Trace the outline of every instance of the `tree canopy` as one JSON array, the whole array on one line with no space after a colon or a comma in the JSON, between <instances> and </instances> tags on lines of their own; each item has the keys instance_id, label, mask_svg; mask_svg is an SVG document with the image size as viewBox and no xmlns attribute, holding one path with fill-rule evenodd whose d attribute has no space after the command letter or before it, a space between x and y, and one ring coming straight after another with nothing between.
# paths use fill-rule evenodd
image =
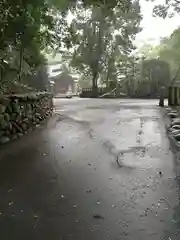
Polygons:
<instances>
[{"instance_id":1,"label":"tree canopy","mask_svg":"<svg viewBox=\"0 0 180 240\"><path fill-rule=\"evenodd\" d=\"M153 46L149 44L149 47L144 55L147 59L151 59L155 58L165 62L169 64L171 75L171 80L176 73L180 65L180 28L178 28L174 30L172 34L168 37L161 39L160 44L154 47ZM145 48L146 46L146 45L142 47ZM140 52L141 54L141 49Z\"/></svg>"},{"instance_id":2,"label":"tree canopy","mask_svg":"<svg viewBox=\"0 0 180 240\"><path fill-rule=\"evenodd\" d=\"M154 16L157 16L165 18L168 17L173 17L177 12L179 15L180 11L180 2L177 0L165 0L163 4L159 4L155 6L153 12ZM151 0L149 1L153 1L155 0Z\"/></svg>"},{"instance_id":3,"label":"tree canopy","mask_svg":"<svg viewBox=\"0 0 180 240\"><path fill-rule=\"evenodd\" d=\"M121 4L119 3L113 8L109 8L109 3L102 2L98 5L85 8L84 7L83 3L79 2L74 10L75 17L71 25L72 37L72 41L74 45L73 53L72 66L87 75L92 77L92 85L95 91L99 79L107 83L109 80L113 81L117 81L117 75L118 73L116 63L120 55L128 55L134 47L133 42L136 33L140 31L140 27L139 26L141 18L139 1L127 1L129 4L128 11L125 10L121 0Z\"/></svg>"},{"instance_id":4,"label":"tree canopy","mask_svg":"<svg viewBox=\"0 0 180 240\"><path fill-rule=\"evenodd\" d=\"M100 22L97 18L98 10L101 15L101 18L105 17L110 23L110 16L112 21L115 24L114 14L122 14L124 19L124 14L128 12L132 5L133 1L127 0L84 0L80 1L74 0L26 0L22 1L18 0L17 1L11 0L2 0L0 3L0 29L1 27L0 36L0 79L1 83L6 79L6 75L13 66L13 71L17 74L16 80L21 78L24 73L34 74L39 66L45 62L45 59L42 54L43 51L51 51L51 49L58 51L62 48L76 48L74 40L81 35L81 41L83 41L83 35L78 32L76 34L73 26L69 27L66 18L66 16L69 10L74 14L78 16L78 8L87 11L93 12L94 16L91 20L91 25L89 19L86 25L92 28L92 26L98 28L105 37L104 29L102 31L102 25L107 25L101 20L101 26L97 26ZM79 23L82 21L78 18ZM98 39L97 41L102 45Z\"/></svg>"},{"instance_id":5,"label":"tree canopy","mask_svg":"<svg viewBox=\"0 0 180 240\"><path fill-rule=\"evenodd\" d=\"M53 42L54 34L50 33L55 27L55 21L49 8L49 4L42 0L36 1L24 1L2 0L0 3L0 29L1 27L0 36L0 69L1 73L0 78L1 83L7 80L7 75L11 70L15 72L15 77L14 82L18 78L20 79L24 71L29 73L33 73L42 62L43 64L45 60L40 51L46 47L48 42Z\"/></svg>"}]
</instances>

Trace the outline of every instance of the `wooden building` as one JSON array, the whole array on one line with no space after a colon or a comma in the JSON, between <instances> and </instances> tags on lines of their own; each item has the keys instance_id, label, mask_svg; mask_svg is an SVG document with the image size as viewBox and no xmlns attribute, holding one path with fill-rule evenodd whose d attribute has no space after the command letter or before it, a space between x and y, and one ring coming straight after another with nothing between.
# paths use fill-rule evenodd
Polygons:
<instances>
[{"instance_id":1,"label":"wooden building","mask_svg":"<svg viewBox=\"0 0 180 240\"><path fill-rule=\"evenodd\" d=\"M54 82L53 92L55 96L59 94L63 94L67 93L70 88L72 91L72 93L74 93L75 87L75 83L73 77L68 74L69 73L63 72L59 74L54 77L51 78L52 82L53 80Z\"/></svg>"}]
</instances>

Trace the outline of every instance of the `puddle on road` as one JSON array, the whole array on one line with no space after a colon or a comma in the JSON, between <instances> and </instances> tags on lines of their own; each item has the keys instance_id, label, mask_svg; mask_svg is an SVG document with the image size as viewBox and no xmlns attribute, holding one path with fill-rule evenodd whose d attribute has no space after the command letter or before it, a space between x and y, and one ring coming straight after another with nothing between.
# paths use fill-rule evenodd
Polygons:
<instances>
[{"instance_id":1,"label":"puddle on road","mask_svg":"<svg viewBox=\"0 0 180 240\"><path fill-rule=\"evenodd\" d=\"M161 145L162 137L159 128L157 118L154 111L148 110L138 111L134 111L127 109L116 112L118 114L109 116L108 118L104 116L104 112L100 110L102 114L100 118L94 120L94 115L92 116L87 110L87 114L86 119L80 111L75 117L71 114L68 119L70 123L77 123L79 126L77 131L83 132L86 128L87 133L92 140L97 141L97 145L99 143L105 148L107 152L113 156L116 162L117 155L122 159L122 165L125 166L135 168L133 167L150 168L155 161L159 164L158 158L162 156L163 153L159 151ZM80 134L75 131L71 128L69 138L72 140L77 138ZM120 120L121 118L121 122L117 121L117 115ZM103 121L99 122L102 117Z\"/></svg>"},{"instance_id":2,"label":"puddle on road","mask_svg":"<svg viewBox=\"0 0 180 240\"><path fill-rule=\"evenodd\" d=\"M157 123L158 122L152 121L148 121L146 122L145 122L143 130L144 131L143 140L143 144L145 145L149 144L159 146L161 145L161 135L158 128Z\"/></svg>"},{"instance_id":3,"label":"puddle on road","mask_svg":"<svg viewBox=\"0 0 180 240\"><path fill-rule=\"evenodd\" d=\"M109 121L105 122L102 126L98 126L95 130L95 135L100 136L98 140L102 139L103 144L107 149L111 155L113 155L116 159L118 155L119 160L120 159L122 166L126 167L139 168L145 168L158 167L163 153L161 149L162 134L160 132L156 116L156 121L149 116L145 119L143 115L139 114L139 118L133 118L127 122L126 116L122 119L121 124L117 123L117 119L115 124L111 118L111 122L112 120L111 126L113 126L113 129L108 126L110 125ZM134 113L133 117L137 117L138 113ZM106 131L103 130L106 129Z\"/></svg>"}]
</instances>

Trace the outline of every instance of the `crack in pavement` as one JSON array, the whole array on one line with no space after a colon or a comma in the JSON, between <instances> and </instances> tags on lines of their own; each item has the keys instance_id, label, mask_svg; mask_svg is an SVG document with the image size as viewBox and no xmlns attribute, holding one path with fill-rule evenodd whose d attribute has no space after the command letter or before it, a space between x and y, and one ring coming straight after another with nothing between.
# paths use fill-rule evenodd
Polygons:
<instances>
[{"instance_id":1,"label":"crack in pavement","mask_svg":"<svg viewBox=\"0 0 180 240\"><path fill-rule=\"evenodd\" d=\"M147 146L134 146L126 149L118 150L116 148L114 144L110 141L102 138L95 134L95 132L91 126L89 121L87 121L71 117L72 116L62 115L63 116L62 121L65 120L69 120L79 124L86 128L87 132L88 135L91 140L96 141L102 145L107 151L114 159L118 166L122 168L122 167L133 168L129 166L126 166L122 161L121 163L120 157L125 156L123 155L129 153L140 152L145 153Z\"/></svg>"}]
</instances>

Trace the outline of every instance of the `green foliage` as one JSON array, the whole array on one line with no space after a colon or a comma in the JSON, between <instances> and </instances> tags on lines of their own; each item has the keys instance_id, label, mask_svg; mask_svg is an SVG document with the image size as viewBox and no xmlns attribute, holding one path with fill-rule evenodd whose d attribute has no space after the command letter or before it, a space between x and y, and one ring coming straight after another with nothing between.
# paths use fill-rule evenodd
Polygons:
<instances>
[{"instance_id":1,"label":"green foliage","mask_svg":"<svg viewBox=\"0 0 180 240\"><path fill-rule=\"evenodd\" d=\"M167 0L163 2L165 3L164 4L160 4L155 6L153 12L154 16L156 16L164 18L169 17L173 17L175 13L180 13L180 2L177 0Z\"/></svg>"},{"instance_id":2,"label":"green foliage","mask_svg":"<svg viewBox=\"0 0 180 240\"><path fill-rule=\"evenodd\" d=\"M70 8L71 10L74 9L77 5L81 4L84 8L88 8L93 6L97 7L98 6L106 5L106 9L112 9L116 7L117 7L126 12L128 11L131 5L131 1L129 0L82 0L80 4L80 1L70 0L51 0L49 1L55 5L55 6L60 7L61 11L63 7L65 9Z\"/></svg>"},{"instance_id":3,"label":"green foliage","mask_svg":"<svg viewBox=\"0 0 180 240\"><path fill-rule=\"evenodd\" d=\"M145 59L145 58L141 56L140 58L131 57L127 58L125 62L120 62L120 66L121 72L123 72L124 73L121 79L121 83L122 91L126 93L127 93L128 96L141 97L157 97L159 94L159 90L161 86L168 86L170 83L170 71L169 64L166 62L162 60L156 59Z\"/></svg>"},{"instance_id":4,"label":"green foliage","mask_svg":"<svg viewBox=\"0 0 180 240\"><path fill-rule=\"evenodd\" d=\"M92 83L93 87L97 87L98 78L105 82L112 81L117 81L117 73L116 60L119 55L128 55L133 48L132 42L134 39L136 33L140 30L139 25L141 19L139 1L128 1L128 11L125 11L123 5L122 6L123 1L113 8L108 8L110 3L103 2L98 6L93 6L89 8L84 8L84 5L79 3L74 12L75 14L75 18L72 23L71 28L73 33L74 50L72 66L92 77ZM113 5L114 1L112 1Z\"/></svg>"},{"instance_id":5,"label":"green foliage","mask_svg":"<svg viewBox=\"0 0 180 240\"><path fill-rule=\"evenodd\" d=\"M179 28L174 31L170 37L166 38L161 41L160 45L153 50L154 56L157 55L160 59L165 61L169 63L171 71L171 77L172 77L177 74L176 73L180 63L180 40L179 42L180 36L180 28ZM163 3L165 4L156 5L154 8L153 12L154 16L156 16L164 18L168 17L172 17L176 14L180 14L180 1L176 0L167 0Z\"/></svg>"},{"instance_id":6,"label":"green foliage","mask_svg":"<svg viewBox=\"0 0 180 240\"><path fill-rule=\"evenodd\" d=\"M16 0L1 0L0 5L0 86L5 81L13 76L13 81L22 80L25 75L34 75L42 64L47 64L42 52L49 52L53 51L57 52L61 49L73 49L74 53L73 60L73 65L78 67L79 70L83 70L85 74L93 76L95 86L97 83L97 78L102 73L106 73L110 79L116 79L116 67L115 62L118 51L128 53L132 47L132 41L136 32L139 30L140 12L138 1L122 0L84 0L80 1L70 0ZM66 15L69 10L77 17L72 25L68 26ZM114 37L115 31L118 31L117 37Z\"/></svg>"},{"instance_id":7,"label":"green foliage","mask_svg":"<svg viewBox=\"0 0 180 240\"><path fill-rule=\"evenodd\" d=\"M24 75L30 74L31 75L35 73L40 65L45 64L46 61L42 53L43 50L52 49L56 46L60 46L60 43L65 40L65 36L67 33L67 26L63 16L59 15L59 11L52 5L52 2L43 0L25 0L23 1L19 0L15 1L11 0L2 0L0 3L0 60L0 85L12 78L12 72L14 72L12 81L16 81L22 79ZM62 37L62 31L64 34Z\"/></svg>"},{"instance_id":8,"label":"green foliage","mask_svg":"<svg viewBox=\"0 0 180 240\"><path fill-rule=\"evenodd\" d=\"M168 58L171 58L178 66L180 63L180 32L180 28L176 29L166 41L164 44L162 42L162 46L159 53L160 57L161 57L168 60Z\"/></svg>"},{"instance_id":9,"label":"green foliage","mask_svg":"<svg viewBox=\"0 0 180 240\"><path fill-rule=\"evenodd\" d=\"M167 62L157 59L152 59L148 60L144 60L142 66L142 78L150 82L150 88L151 94L154 93L158 93L161 86L168 86L170 82L170 72L169 65Z\"/></svg>"},{"instance_id":10,"label":"green foliage","mask_svg":"<svg viewBox=\"0 0 180 240\"><path fill-rule=\"evenodd\" d=\"M6 47L10 45L18 45L23 43L24 47L28 46L32 41L35 42L45 44L49 39L48 29L53 29L53 18L48 14L49 10L47 2L41 0L37 1L27 1L29 0L23 1L2 0L0 4L0 9L1 13L0 14L1 18L0 25L1 30L0 37L0 44L2 51Z\"/></svg>"},{"instance_id":11,"label":"green foliage","mask_svg":"<svg viewBox=\"0 0 180 240\"><path fill-rule=\"evenodd\" d=\"M180 28L177 28L170 36L163 39L161 41L159 45L154 47L152 46L150 47L150 51L147 51L145 55L146 58L148 59L157 58L160 60L167 62L169 65L170 66L171 78L175 75L180 65ZM178 77L179 79L180 77L180 76Z\"/></svg>"}]
</instances>

